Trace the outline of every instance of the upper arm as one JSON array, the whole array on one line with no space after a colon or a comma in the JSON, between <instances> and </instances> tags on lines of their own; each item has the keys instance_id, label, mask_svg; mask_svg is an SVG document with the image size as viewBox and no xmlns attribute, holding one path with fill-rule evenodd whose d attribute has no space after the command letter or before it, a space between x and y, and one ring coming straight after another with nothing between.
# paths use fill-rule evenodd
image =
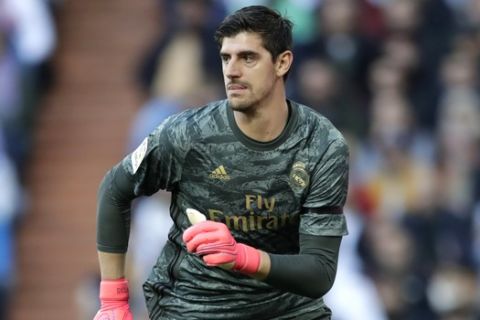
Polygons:
<instances>
[{"instance_id":1,"label":"upper arm","mask_svg":"<svg viewBox=\"0 0 480 320\"><path fill-rule=\"evenodd\" d=\"M317 163L313 172L308 194L303 206L300 225L300 233L303 234L319 236L342 236L347 234L346 220L343 214L343 207L346 201L348 186L348 173L349 169L348 160L349 157L348 148L345 141L342 137L331 142L327 149Z\"/></svg>"},{"instance_id":2,"label":"upper arm","mask_svg":"<svg viewBox=\"0 0 480 320\"><path fill-rule=\"evenodd\" d=\"M144 140L137 148L137 149L123 159L121 164L134 186L134 191L135 195L150 195L156 192L160 189L172 190L181 178L182 172L182 164L189 145L187 130L187 126L180 122L174 120L174 116L166 120L149 135Z\"/></svg>"}]
</instances>

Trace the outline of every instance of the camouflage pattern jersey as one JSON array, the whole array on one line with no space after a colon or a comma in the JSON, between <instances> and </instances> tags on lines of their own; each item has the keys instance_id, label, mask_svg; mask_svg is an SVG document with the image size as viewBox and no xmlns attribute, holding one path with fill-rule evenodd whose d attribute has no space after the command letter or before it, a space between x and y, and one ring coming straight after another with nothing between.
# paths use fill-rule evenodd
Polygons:
<instances>
[{"instance_id":1,"label":"camouflage pattern jersey","mask_svg":"<svg viewBox=\"0 0 480 320\"><path fill-rule=\"evenodd\" d=\"M337 212L314 213L308 209L342 207L346 198L348 174L348 150L344 139L328 120L308 107L289 101L290 113L288 123L279 137L267 143L255 141L244 135L235 123L233 112L226 100L211 103L201 108L188 110L167 119L143 141L139 147L121 162L134 184L136 195L151 195L161 188L173 192L170 214L174 224L169 233L169 239L144 286L147 305L151 319L323 319L331 313L321 299L312 299L277 289L263 282L242 274L204 265L201 258L186 251L182 238L183 231L190 226L185 210L190 207L205 213L208 219L225 223L238 241L270 253L294 254L299 252L299 232L311 235L341 236L347 233L345 217Z\"/></svg>"}]
</instances>

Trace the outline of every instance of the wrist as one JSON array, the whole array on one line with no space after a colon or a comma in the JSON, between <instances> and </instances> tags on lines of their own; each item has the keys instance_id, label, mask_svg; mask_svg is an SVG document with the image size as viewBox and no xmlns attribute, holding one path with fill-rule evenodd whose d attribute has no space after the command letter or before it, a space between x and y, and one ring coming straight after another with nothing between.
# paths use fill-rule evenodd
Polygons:
<instances>
[{"instance_id":1,"label":"wrist","mask_svg":"<svg viewBox=\"0 0 480 320\"><path fill-rule=\"evenodd\" d=\"M128 302L129 299L128 282L123 278L115 280L102 280L100 284L100 300L101 304L100 309L95 316L94 320L120 319L127 320L134 320Z\"/></svg>"},{"instance_id":2,"label":"wrist","mask_svg":"<svg viewBox=\"0 0 480 320\"><path fill-rule=\"evenodd\" d=\"M102 301L128 301L129 298L128 281L124 278L113 280L102 280L100 284L100 292L99 296Z\"/></svg>"},{"instance_id":3,"label":"wrist","mask_svg":"<svg viewBox=\"0 0 480 320\"><path fill-rule=\"evenodd\" d=\"M271 262L269 254L261 250L258 250L260 254L260 264L257 272L251 276L259 280L263 280L266 279L270 272L271 268Z\"/></svg>"},{"instance_id":4,"label":"wrist","mask_svg":"<svg viewBox=\"0 0 480 320\"><path fill-rule=\"evenodd\" d=\"M238 254L234 265L232 270L238 271L242 273L252 275L257 273L260 267L261 263L261 255L260 251L250 246L241 243L237 243L238 250Z\"/></svg>"}]
</instances>

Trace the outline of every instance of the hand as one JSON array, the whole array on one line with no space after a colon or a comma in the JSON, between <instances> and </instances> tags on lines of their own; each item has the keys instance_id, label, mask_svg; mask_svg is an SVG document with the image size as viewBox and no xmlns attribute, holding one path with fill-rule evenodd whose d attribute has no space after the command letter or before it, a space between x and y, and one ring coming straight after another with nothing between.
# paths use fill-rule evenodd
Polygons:
<instances>
[{"instance_id":1,"label":"hand","mask_svg":"<svg viewBox=\"0 0 480 320\"><path fill-rule=\"evenodd\" d=\"M127 280L123 279L116 280L102 280L100 286L100 295L101 307L95 316L93 320L133 320L133 316L130 310L128 302L129 297Z\"/></svg>"},{"instance_id":2,"label":"hand","mask_svg":"<svg viewBox=\"0 0 480 320\"><path fill-rule=\"evenodd\" d=\"M237 243L226 225L222 223L211 221L202 221L188 228L183 234L183 241L186 243L187 251L203 256L203 261L209 266L223 266L230 264L232 269L247 274L253 274L258 271L260 264L260 253L257 249L241 243Z\"/></svg>"}]
</instances>

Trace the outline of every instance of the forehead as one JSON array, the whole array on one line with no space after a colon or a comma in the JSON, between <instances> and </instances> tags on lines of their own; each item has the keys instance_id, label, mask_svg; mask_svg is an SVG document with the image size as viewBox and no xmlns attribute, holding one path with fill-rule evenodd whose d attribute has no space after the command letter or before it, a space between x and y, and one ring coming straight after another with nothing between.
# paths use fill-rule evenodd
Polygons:
<instances>
[{"instance_id":1,"label":"forehead","mask_svg":"<svg viewBox=\"0 0 480 320\"><path fill-rule=\"evenodd\" d=\"M249 32L241 32L231 37L225 37L222 42L222 45L220 51L222 53L234 54L239 52L252 51L260 53L265 52L269 52L264 48L262 38L257 33Z\"/></svg>"}]
</instances>

